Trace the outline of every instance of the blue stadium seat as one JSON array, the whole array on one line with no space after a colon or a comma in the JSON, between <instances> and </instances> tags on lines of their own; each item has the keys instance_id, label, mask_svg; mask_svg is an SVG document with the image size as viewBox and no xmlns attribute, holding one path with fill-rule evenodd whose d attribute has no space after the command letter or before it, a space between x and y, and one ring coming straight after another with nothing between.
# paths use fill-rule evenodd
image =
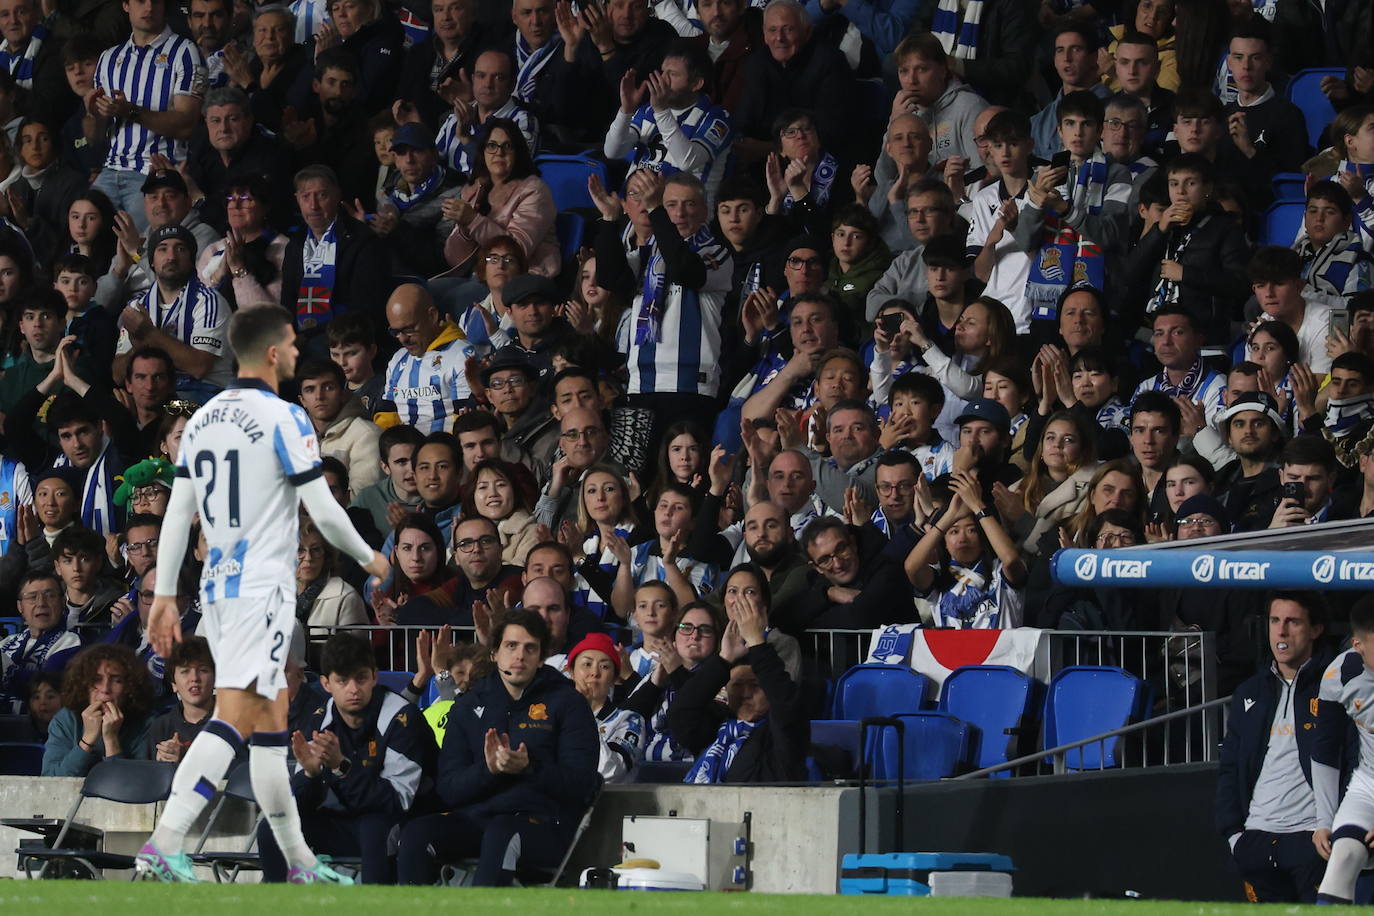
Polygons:
<instances>
[{"instance_id":1,"label":"blue stadium seat","mask_svg":"<svg viewBox=\"0 0 1374 916\"><path fill-rule=\"evenodd\" d=\"M403 693L413 680L413 673L405 671L377 671L377 677L378 683L398 693Z\"/></svg>"},{"instance_id":2,"label":"blue stadium seat","mask_svg":"<svg viewBox=\"0 0 1374 916\"><path fill-rule=\"evenodd\" d=\"M951 715L940 712L919 712L898 715L894 717L903 723L904 759L905 779L916 781L940 780L954 775L967 766L973 727ZM876 729L872 778L877 779L895 779L898 773L897 730L890 728Z\"/></svg>"},{"instance_id":3,"label":"blue stadium seat","mask_svg":"<svg viewBox=\"0 0 1374 916\"><path fill-rule=\"evenodd\" d=\"M1121 668L1101 666L1071 666L1061 670L1049 683L1044 710L1044 747L1049 748L1081 740L1145 719L1150 706L1150 690L1145 682ZM1114 737L1065 752L1066 764L1069 769L1088 770L1119 766L1120 737Z\"/></svg>"},{"instance_id":4,"label":"blue stadium seat","mask_svg":"<svg viewBox=\"0 0 1374 916\"><path fill-rule=\"evenodd\" d=\"M0 638L6 637L22 631L27 627L26 622L20 617L0 617Z\"/></svg>"},{"instance_id":5,"label":"blue stadium seat","mask_svg":"<svg viewBox=\"0 0 1374 916\"><path fill-rule=\"evenodd\" d=\"M1281 172L1274 175L1271 181L1272 190L1276 201L1305 201L1306 197L1305 187L1306 177L1303 173L1287 172Z\"/></svg>"},{"instance_id":6,"label":"blue stadium seat","mask_svg":"<svg viewBox=\"0 0 1374 916\"><path fill-rule=\"evenodd\" d=\"M1335 116L1334 107L1321 90L1320 85L1323 78L1333 76L1344 79L1346 74L1343 68L1316 68L1302 70L1292 76L1286 90L1287 98L1302 111L1307 128L1309 145L1320 151L1322 133Z\"/></svg>"},{"instance_id":7,"label":"blue stadium seat","mask_svg":"<svg viewBox=\"0 0 1374 916\"><path fill-rule=\"evenodd\" d=\"M587 156L575 155L542 154L535 159L542 178L550 188L558 211L579 208L593 208L594 204L587 190L587 180L590 175L598 174L604 184L607 180L607 169L605 163Z\"/></svg>"},{"instance_id":8,"label":"blue stadium seat","mask_svg":"<svg viewBox=\"0 0 1374 916\"><path fill-rule=\"evenodd\" d=\"M574 259L582 244L585 230L585 219L579 213L568 211L557 213L555 225L556 231L559 242L561 255L565 264Z\"/></svg>"},{"instance_id":9,"label":"blue stadium seat","mask_svg":"<svg viewBox=\"0 0 1374 916\"><path fill-rule=\"evenodd\" d=\"M431 678L423 694L417 702L417 707L423 711L439 699L439 695L438 682L435 678Z\"/></svg>"},{"instance_id":10,"label":"blue stadium seat","mask_svg":"<svg viewBox=\"0 0 1374 916\"><path fill-rule=\"evenodd\" d=\"M40 743L16 742L0 742L0 775L13 776L41 776L44 745Z\"/></svg>"},{"instance_id":11,"label":"blue stadium seat","mask_svg":"<svg viewBox=\"0 0 1374 916\"><path fill-rule=\"evenodd\" d=\"M11 715L0 715L0 742L12 743L13 742L26 743L39 741L41 737L35 729L30 718L27 714L19 714Z\"/></svg>"},{"instance_id":12,"label":"blue stadium seat","mask_svg":"<svg viewBox=\"0 0 1374 916\"><path fill-rule=\"evenodd\" d=\"M970 760L977 769L1012 760L1018 735L1023 734L1033 718L1039 683L1021 671L1008 666L964 666L957 669L945 679L938 710L952 715L976 728ZM1010 770L993 775L1002 778L1010 777Z\"/></svg>"},{"instance_id":13,"label":"blue stadium seat","mask_svg":"<svg viewBox=\"0 0 1374 916\"><path fill-rule=\"evenodd\" d=\"M1277 201L1269 206L1265 213L1261 240L1262 244L1291 247L1302 227L1305 208L1305 200L1292 200L1290 201Z\"/></svg>"},{"instance_id":14,"label":"blue stadium seat","mask_svg":"<svg viewBox=\"0 0 1374 916\"><path fill-rule=\"evenodd\" d=\"M914 713L926 707L925 699L929 680L907 666L867 663L849 668L836 682L831 718L839 720L858 720L875 716L891 716L903 713Z\"/></svg>"}]
</instances>

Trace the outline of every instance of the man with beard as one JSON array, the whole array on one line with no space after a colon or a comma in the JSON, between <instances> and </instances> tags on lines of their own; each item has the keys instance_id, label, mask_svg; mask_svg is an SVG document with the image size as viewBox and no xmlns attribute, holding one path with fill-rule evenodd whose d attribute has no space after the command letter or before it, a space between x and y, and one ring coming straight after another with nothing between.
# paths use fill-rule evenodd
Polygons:
<instances>
[{"instance_id":1,"label":"man with beard","mask_svg":"<svg viewBox=\"0 0 1374 916\"><path fill-rule=\"evenodd\" d=\"M719 533L735 549L732 565L750 562L761 568L767 578L774 608L785 607L802 594L807 586L808 565L805 557L801 555L785 509L772 501L761 501L750 507L743 519ZM720 505L720 498L715 494L718 461L712 465L712 487L698 512L693 534L685 551L690 555L700 555L702 534L712 532Z\"/></svg>"},{"instance_id":2,"label":"man with beard","mask_svg":"<svg viewBox=\"0 0 1374 916\"><path fill-rule=\"evenodd\" d=\"M1219 425L1237 459L1220 468L1212 490L1233 519L1235 529L1240 531L1252 530L1266 525L1279 488L1278 457L1284 442L1282 419L1272 398L1264 392L1246 392L1238 395L1220 416Z\"/></svg>"},{"instance_id":3,"label":"man with beard","mask_svg":"<svg viewBox=\"0 0 1374 916\"><path fill-rule=\"evenodd\" d=\"M712 62L713 77L712 81L718 101L727 111L735 111L738 107L745 85L743 75L747 59L757 46L761 45L761 11L742 0L698 0L696 5L697 13L704 27L704 33L692 39L692 43L707 54Z\"/></svg>"},{"instance_id":4,"label":"man with beard","mask_svg":"<svg viewBox=\"0 0 1374 916\"><path fill-rule=\"evenodd\" d=\"M631 70L622 77L619 86L620 107L604 141L604 155L612 160L631 156L631 169L651 168L665 175L687 171L705 184L708 207L714 200L729 157L732 130L729 112L712 102L703 91L710 73L710 61L702 51L681 39L670 46L657 73L651 73L643 86Z\"/></svg>"},{"instance_id":5,"label":"man with beard","mask_svg":"<svg viewBox=\"0 0 1374 916\"><path fill-rule=\"evenodd\" d=\"M376 166L359 91L359 66L354 56L342 48L334 47L320 52L315 59L312 98L299 115L289 110L282 115L281 135L292 150L296 169L317 163L332 167L339 178L344 200L371 201L375 192Z\"/></svg>"},{"instance_id":6,"label":"man with beard","mask_svg":"<svg viewBox=\"0 0 1374 916\"><path fill-rule=\"evenodd\" d=\"M226 339L229 311L216 291L202 283L195 273L196 239L188 228L175 224L159 226L150 236L149 243L155 283L126 306L120 317L121 332L112 375L122 376L128 363L128 355L135 347L156 346L168 352L177 371L177 392L202 404L231 380L232 358Z\"/></svg>"},{"instance_id":7,"label":"man with beard","mask_svg":"<svg viewBox=\"0 0 1374 916\"><path fill-rule=\"evenodd\" d=\"M206 62L207 84L210 89L222 88L228 84L229 78L224 65L225 47L229 39L232 14L231 3L227 0L190 0L187 24L191 35Z\"/></svg>"}]
</instances>

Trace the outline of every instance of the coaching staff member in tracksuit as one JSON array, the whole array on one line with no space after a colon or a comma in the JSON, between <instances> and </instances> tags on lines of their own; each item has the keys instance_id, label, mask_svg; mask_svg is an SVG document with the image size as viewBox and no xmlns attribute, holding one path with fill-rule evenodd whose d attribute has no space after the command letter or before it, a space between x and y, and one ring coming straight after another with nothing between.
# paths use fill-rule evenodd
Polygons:
<instances>
[{"instance_id":1,"label":"coaching staff member in tracksuit","mask_svg":"<svg viewBox=\"0 0 1374 916\"><path fill-rule=\"evenodd\" d=\"M418 818L403 828L398 859L399 883L421 885L435 883L439 862L478 857L474 886L510 885L519 866L556 866L573 837L577 823L599 787L600 737L590 707L565 676L543 663L549 649L550 631L540 614L520 608L503 614L493 626L491 644L496 668L453 704L439 758L437 793L447 812Z\"/></svg>"},{"instance_id":2,"label":"coaching staff member in tracksuit","mask_svg":"<svg viewBox=\"0 0 1374 916\"><path fill-rule=\"evenodd\" d=\"M325 854L361 857L363 884L388 884L394 882L391 855L399 825L419 796L429 793L436 754L431 730L417 708L377 682L376 665L370 644L350 634L336 634L327 640L321 652L321 684L330 698L306 719L302 728L292 734L294 766L292 784L304 836L312 849ZM266 881L286 881L288 866L265 820L257 831Z\"/></svg>"},{"instance_id":3,"label":"coaching staff member in tracksuit","mask_svg":"<svg viewBox=\"0 0 1374 916\"><path fill-rule=\"evenodd\" d=\"M1328 610L1324 598L1317 592L1280 591L1268 597L1266 614L1271 660L1233 692L1228 727L1222 750L1217 785L1216 822L1219 833L1226 838L1244 882L1247 898L1253 902L1313 902L1326 865L1312 843L1313 830L1318 826L1311 782L1311 751L1316 729L1316 711L1321 675L1335 654L1322 645ZM1346 769L1346 776L1355 763L1353 753ZM1349 749L1359 747L1352 734Z\"/></svg>"}]
</instances>

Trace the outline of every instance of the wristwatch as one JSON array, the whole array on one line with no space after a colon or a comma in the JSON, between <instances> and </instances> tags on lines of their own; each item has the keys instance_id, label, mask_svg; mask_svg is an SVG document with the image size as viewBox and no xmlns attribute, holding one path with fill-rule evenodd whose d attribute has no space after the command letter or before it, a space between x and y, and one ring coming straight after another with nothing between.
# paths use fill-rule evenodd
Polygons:
<instances>
[{"instance_id":1,"label":"wristwatch","mask_svg":"<svg viewBox=\"0 0 1374 916\"><path fill-rule=\"evenodd\" d=\"M985 506L984 508L975 513L975 518L979 520L987 518L993 517L993 513L991 509Z\"/></svg>"},{"instance_id":2,"label":"wristwatch","mask_svg":"<svg viewBox=\"0 0 1374 916\"><path fill-rule=\"evenodd\" d=\"M337 778L342 778L346 777L351 768L351 761L345 757L340 762L339 766L330 770L331 774Z\"/></svg>"}]
</instances>

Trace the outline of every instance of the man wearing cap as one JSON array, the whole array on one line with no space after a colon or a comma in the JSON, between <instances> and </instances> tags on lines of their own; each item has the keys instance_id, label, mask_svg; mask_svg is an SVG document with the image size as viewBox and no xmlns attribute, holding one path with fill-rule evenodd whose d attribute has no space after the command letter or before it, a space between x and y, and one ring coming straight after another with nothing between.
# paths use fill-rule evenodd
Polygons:
<instances>
[{"instance_id":1,"label":"man wearing cap","mask_svg":"<svg viewBox=\"0 0 1374 916\"><path fill-rule=\"evenodd\" d=\"M184 179L176 169L163 167L153 169L142 184L143 202L140 221L126 213L117 214L114 229L118 245L108 272L98 283L96 301L110 305L130 295L142 292L154 284L151 262L152 249L151 236L139 236L150 227L181 225L188 229L194 237L197 249L212 245L220 240L222 234L204 222L194 207Z\"/></svg>"},{"instance_id":2,"label":"man wearing cap","mask_svg":"<svg viewBox=\"0 0 1374 916\"><path fill-rule=\"evenodd\" d=\"M460 193L457 181L440 163L433 136L423 124L412 122L401 125L395 132L391 145L397 172L395 183L386 189L384 199L378 201L377 214L372 223L373 231L387 239L396 273L428 277L443 272L448 266L443 254L444 244L453 228L453 223L444 215L444 202Z\"/></svg>"},{"instance_id":3,"label":"man wearing cap","mask_svg":"<svg viewBox=\"0 0 1374 916\"><path fill-rule=\"evenodd\" d=\"M1009 461L1008 450L1011 442L1010 417L1003 405L991 398L976 398L967 403L955 422L959 429L959 443L954 459L955 469L973 469L978 472L979 480L985 494L990 494L993 484L999 482L1009 486L1021 478L1022 473L1018 467Z\"/></svg>"},{"instance_id":4,"label":"man wearing cap","mask_svg":"<svg viewBox=\"0 0 1374 916\"><path fill-rule=\"evenodd\" d=\"M513 324L514 333L506 347L512 347L522 352L543 377L552 370L552 350L575 332L564 318L555 315L555 307L562 299L552 281L539 275L525 274L508 281L501 294Z\"/></svg>"},{"instance_id":5,"label":"man wearing cap","mask_svg":"<svg viewBox=\"0 0 1374 916\"><path fill-rule=\"evenodd\" d=\"M593 633L586 636L572 648L567 657L568 671L575 688L588 702L596 721L600 738L599 772L606 783L627 783L642 758L646 727L643 716L636 712L620 708L610 700L610 695L621 676L621 655L610 636L603 633Z\"/></svg>"},{"instance_id":6,"label":"man wearing cap","mask_svg":"<svg viewBox=\"0 0 1374 916\"><path fill-rule=\"evenodd\" d=\"M413 426L424 434L447 431L456 412L470 400L471 392L466 376L466 362L475 352L460 328L439 313L426 289L418 284L406 284L396 288L388 298L385 309L388 331L400 345L385 369L381 398L372 420L383 429L403 423Z\"/></svg>"},{"instance_id":7,"label":"man wearing cap","mask_svg":"<svg viewBox=\"0 0 1374 916\"><path fill-rule=\"evenodd\" d=\"M159 226L148 239L155 284L129 302L120 316L121 333L112 372L115 377L123 376L129 353L136 347L156 346L170 354L177 371L177 392L202 404L231 380L232 359L227 340L229 310L217 292L201 282L195 272L196 238L188 228L176 224Z\"/></svg>"},{"instance_id":8,"label":"man wearing cap","mask_svg":"<svg viewBox=\"0 0 1374 916\"><path fill-rule=\"evenodd\" d=\"M1277 460L1284 441L1282 418L1272 398L1265 392L1239 393L1218 419L1221 430L1236 458L1219 469L1212 490L1234 520L1235 530L1246 531L1262 527L1271 513L1279 486Z\"/></svg>"},{"instance_id":9,"label":"man wearing cap","mask_svg":"<svg viewBox=\"0 0 1374 916\"><path fill-rule=\"evenodd\" d=\"M539 474L546 475L558 444L559 433L558 424L538 390L539 375L533 365L518 348L506 347L497 352L480 374L487 399L505 427L502 439L515 447L513 451L529 453Z\"/></svg>"}]
</instances>

